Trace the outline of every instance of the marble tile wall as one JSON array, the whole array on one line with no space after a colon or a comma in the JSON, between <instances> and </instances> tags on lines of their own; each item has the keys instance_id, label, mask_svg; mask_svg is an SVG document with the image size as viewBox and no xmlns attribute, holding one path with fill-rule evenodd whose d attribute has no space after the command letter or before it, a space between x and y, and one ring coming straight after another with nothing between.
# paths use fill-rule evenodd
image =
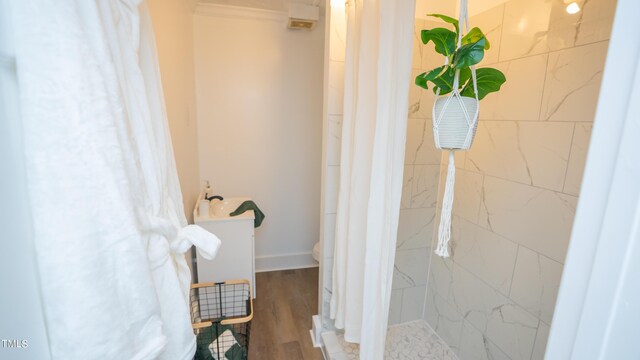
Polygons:
<instances>
[{"instance_id":1,"label":"marble tile wall","mask_svg":"<svg viewBox=\"0 0 640 360\"><path fill-rule=\"evenodd\" d=\"M405 155L404 181L400 214L392 290L392 301L389 319L389 325L411 322L422 318L425 297L431 247L438 195L440 172L440 152L434 147L432 139L431 110L434 99L433 92L415 87L412 82L410 88L407 139ZM439 66L429 54L434 53L431 48L423 46L420 39L420 31L425 28L425 23L432 23L421 19L415 19L415 23L412 73L414 77L432 67Z\"/></svg>"},{"instance_id":2,"label":"marble tile wall","mask_svg":"<svg viewBox=\"0 0 640 360\"><path fill-rule=\"evenodd\" d=\"M452 257L445 260L431 254L424 318L462 360L489 359L528 360L543 359L577 202L615 7L613 0L592 0L580 2L583 10L573 15L566 13L564 0L510 0L470 19L470 26L478 26L487 32L492 46L483 63L502 70L508 78L500 93L490 95L481 102L479 127L472 150L456 155L457 172L452 235ZM415 167L405 171L415 183ZM444 175L446 160L444 156L439 177ZM412 198L406 195L403 203L411 205Z\"/></svg>"}]
</instances>

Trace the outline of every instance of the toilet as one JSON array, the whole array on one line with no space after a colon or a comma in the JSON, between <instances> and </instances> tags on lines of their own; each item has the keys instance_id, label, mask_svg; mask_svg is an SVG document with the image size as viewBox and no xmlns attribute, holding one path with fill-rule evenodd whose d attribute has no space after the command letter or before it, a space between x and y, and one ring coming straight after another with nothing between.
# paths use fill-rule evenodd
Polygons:
<instances>
[{"instance_id":1,"label":"toilet","mask_svg":"<svg viewBox=\"0 0 640 360\"><path fill-rule=\"evenodd\" d=\"M318 241L314 246L312 251L312 255L313 259L319 262L320 254L320 244Z\"/></svg>"}]
</instances>

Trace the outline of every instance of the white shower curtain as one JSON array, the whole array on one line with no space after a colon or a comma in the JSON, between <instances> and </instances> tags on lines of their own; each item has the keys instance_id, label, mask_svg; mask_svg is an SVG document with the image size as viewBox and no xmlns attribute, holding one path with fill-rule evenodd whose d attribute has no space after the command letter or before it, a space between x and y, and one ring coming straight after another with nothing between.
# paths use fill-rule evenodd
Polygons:
<instances>
[{"instance_id":1,"label":"white shower curtain","mask_svg":"<svg viewBox=\"0 0 640 360\"><path fill-rule=\"evenodd\" d=\"M336 227L331 314L337 328L345 330L345 339L350 342L360 343L360 358L370 360L383 358L389 308L402 184L411 67L415 0L349 0L347 4L347 53L345 69L345 89L340 182Z\"/></svg>"},{"instance_id":2,"label":"white shower curtain","mask_svg":"<svg viewBox=\"0 0 640 360\"><path fill-rule=\"evenodd\" d=\"M188 293L190 275L184 254L194 243L205 257L215 256L220 240L199 227L186 224L164 108L152 29L146 7L135 0L110 0L43 1L13 0L11 4L17 49L15 54L23 125L24 156L37 262L39 269L46 324L53 359L190 359L195 351L195 339L190 324Z\"/></svg>"}]
</instances>

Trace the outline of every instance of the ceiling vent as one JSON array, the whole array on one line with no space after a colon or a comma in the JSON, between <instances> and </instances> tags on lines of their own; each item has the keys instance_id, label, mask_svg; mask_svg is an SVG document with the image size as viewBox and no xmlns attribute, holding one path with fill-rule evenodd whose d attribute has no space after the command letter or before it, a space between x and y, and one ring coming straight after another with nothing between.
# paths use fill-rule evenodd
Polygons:
<instances>
[{"instance_id":1,"label":"ceiling vent","mask_svg":"<svg viewBox=\"0 0 640 360\"><path fill-rule=\"evenodd\" d=\"M289 8L288 29L297 29L312 30L318 22L319 18L319 7L317 6L308 5L296 3L289 4Z\"/></svg>"}]
</instances>

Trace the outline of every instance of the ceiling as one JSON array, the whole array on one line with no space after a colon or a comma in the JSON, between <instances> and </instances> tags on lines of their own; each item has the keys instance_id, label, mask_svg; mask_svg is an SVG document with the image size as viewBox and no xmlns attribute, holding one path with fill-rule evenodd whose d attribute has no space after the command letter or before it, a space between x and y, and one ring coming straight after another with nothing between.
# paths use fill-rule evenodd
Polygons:
<instances>
[{"instance_id":1,"label":"ceiling","mask_svg":"<svg viewBox=\"0 0 640 360\"><path fill-rule=\"evenodd\" d=\"M301 3L303 4L324 6L324 0L199 0L199 3L210 4L214 4L232 6L253 8L277 11L288 11L288 3Z\"/></svg>"},{"instance_id":2,"label":"ceiling","mask_svg":"<svg viewBox=\"0 0 640 360\"><path fill-rule=\"evenodd\" d=\"M196 0L200 3L209 4L217 4L222 5L279 11L287 11L289 2L299 3L313 5L317 5L323 8L328 0ZM416 17L424 17L426 13L442 13L457 17L459 0L416 0ZM471 16L491 8L506 1L507 0L469 0L469 15Z\"/></svg>"},{"instance_id":3,"label":"ceiling","mask_svg":"<svg viewBox=\"0 0 640 360\"><path fill-rule=\"evenodd\" d=\"M416 17L421 18L428 13L436 13L445 14L457 18L458 16L460 0L416 0ZM472 16L487 10L507 1L508 0L468 0L468 12L469 16Z\"/></svg>"}]
</instances>

